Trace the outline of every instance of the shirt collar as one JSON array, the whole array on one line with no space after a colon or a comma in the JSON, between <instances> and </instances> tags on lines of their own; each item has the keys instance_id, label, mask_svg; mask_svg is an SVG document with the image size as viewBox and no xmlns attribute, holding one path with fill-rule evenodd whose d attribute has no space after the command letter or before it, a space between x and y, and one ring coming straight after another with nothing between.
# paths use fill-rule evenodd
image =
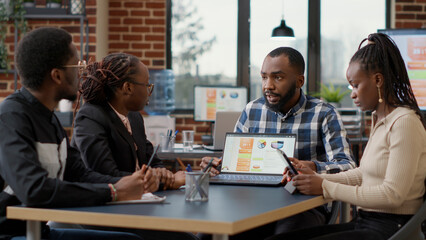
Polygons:
<instances>
[{"instance_id":1,"label":"shirt collar","mask_svg":"<svg viewBox=\"0 0 426 240\"><path fill-rule=\"evenodd\" d=\"M52 111L44 105L34 96L33 96L31 92L24 87L22 87L19 91L20 93L30 104L44 115L51 117L53 113L53 111Z\"/></svg>"},{"instance_id":2,"label":"shirt collar","mask_svg":"<svg viewBox=\"0 0 426 240\"><path fill-rule=\"evenodd\" d=\"M121 114L108 102L109 105L114 111L120 119L121 121L125 121L129 119L125 116Z\"/></svg>"},{"instance_id":3,"label":"shirt collar","mask_svg":"<svg viewBox=\"0 0 426 240\"><path fill-rule=\"evenodd\" d=\"M122 114L121 114L108 102L109 105L117 115L124 125L129 132L130 133L132 132L130 124L128 117Z\"/></svg>"},{"instance_id":4,"label":"shirt collar","mask_svg":"<svg viewBox=\"0 0 426 240\"><path fill-rule=\"evenodd\" d=\"M304 110L306 103L307 99L306 96L300 88L300 96L299 100L295 106L291 109L290 110L291 113L295 113L297 114Z\"/></svg>"}]
</instances>

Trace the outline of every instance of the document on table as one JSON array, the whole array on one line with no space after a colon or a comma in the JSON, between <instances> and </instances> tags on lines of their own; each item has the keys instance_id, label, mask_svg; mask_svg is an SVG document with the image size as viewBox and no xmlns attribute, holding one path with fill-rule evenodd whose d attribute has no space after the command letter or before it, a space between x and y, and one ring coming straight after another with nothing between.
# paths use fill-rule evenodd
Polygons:
<instances>
[{"instance_id":1,"label":"document on table","mask_svg":"<svg viewBox=\"0 0 426 240\"><path fill-rule=\"evenodd\" d=\"M141 199L137 200L118 201L113 202L109 202L106 204L130 204L147 203L161 203L165 201L166 197L167 196L162 196L162 197L154 195L155 194L150 193L146 193L142 195Z\"/></svg>"}]
</instances>

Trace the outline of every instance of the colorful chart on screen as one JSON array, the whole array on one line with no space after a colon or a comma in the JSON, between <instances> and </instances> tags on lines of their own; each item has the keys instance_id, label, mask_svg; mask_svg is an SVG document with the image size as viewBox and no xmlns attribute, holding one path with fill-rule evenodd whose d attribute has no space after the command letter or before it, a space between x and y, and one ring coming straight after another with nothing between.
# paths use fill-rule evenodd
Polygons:
<instances>
[{"instance_id":1,"label":"colorful chart on screen","mask_svg":"<svg viewBox=\"0 0 426 240\"><path fill-rule=\"evenodd\" d=\"M258 141L257 144L258 148L261 149L265 148L266 146L266 141L262 139Z\"/></svg>"}]
</instances>

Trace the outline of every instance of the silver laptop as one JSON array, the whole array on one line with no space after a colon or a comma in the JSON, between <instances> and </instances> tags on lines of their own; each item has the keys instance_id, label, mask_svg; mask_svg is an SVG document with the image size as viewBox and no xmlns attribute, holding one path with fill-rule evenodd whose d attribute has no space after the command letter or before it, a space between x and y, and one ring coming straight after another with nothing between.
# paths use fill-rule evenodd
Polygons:
<instances>
[{"instance_id":1,"label":"silver laptop","mask_svg":"<svg viewBox=\"0 0 426 240\"><path fill-rule=\"evenodd\" d=\"M285 152L288 157L293 157L296 143L296 134L273 134L235 133L227 133L226 138L220 174L210 179L210 183L215 184L257 185L264 185L279 186L282 179L282 175L284 170L287 165L280 153L275 149L279 149Z\"/></svg>"},{"instance_id":2,"label":"silver laptop","mask_svg":"<svg viewBox=\"0 0 426 240\"><path fill-rule=\"evenodd\" d=\"M217 111L216 114L216 118L214 127L213 140L213 145L211 146L203 146L205 149L213 151L222 151L224 147L225 143L225 136L227 132L233 132L236 124L241 114L241 111Z\"/></svg>"}]
</instances>

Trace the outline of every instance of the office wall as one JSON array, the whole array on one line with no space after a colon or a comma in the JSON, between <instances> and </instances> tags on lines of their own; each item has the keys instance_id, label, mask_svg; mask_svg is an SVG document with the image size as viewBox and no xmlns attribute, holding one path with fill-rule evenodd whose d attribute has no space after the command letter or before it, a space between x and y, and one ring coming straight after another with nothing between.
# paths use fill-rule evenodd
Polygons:
<instances>
[{"instance_id":1,"label":"office wall","mask_svg":"<svg viewBox=\"0 0 426 240\"><path fill-rule=\"evenodd\" d=\"M395 28L426 28L426 0L395 0Z\"/></svg>"},{"instance_id":2,"label":"office wall","mask_svg":"<svg viewBox=\"0 0 426 240\"><path fill-rule=\"evenodd\" d=\"M165 62L166 4L166 0L86 0L86 13L89 29L89 56L92 60L96 60L96 21L97 1L109 1L109 14L108 39L103 40L108 42L108 52L124 52L133 54L142 59L144 63L151 69L165 69ZM49 19L47 14L45 19L28 19L29 30L44 26L60 27L66 30L72 34L74 43L80 51L80 20ZM6 73L0 71L0 101L14 91L14 76L13 72ZM11 60L11 67L13 71L14 41L14 28L11 20L7 32L7 43L9 59ZM46 0L36 0L36 8L43 8L46 4ZM18 80L18 88L21 87Z\"/></svg>"}]
</instances>

